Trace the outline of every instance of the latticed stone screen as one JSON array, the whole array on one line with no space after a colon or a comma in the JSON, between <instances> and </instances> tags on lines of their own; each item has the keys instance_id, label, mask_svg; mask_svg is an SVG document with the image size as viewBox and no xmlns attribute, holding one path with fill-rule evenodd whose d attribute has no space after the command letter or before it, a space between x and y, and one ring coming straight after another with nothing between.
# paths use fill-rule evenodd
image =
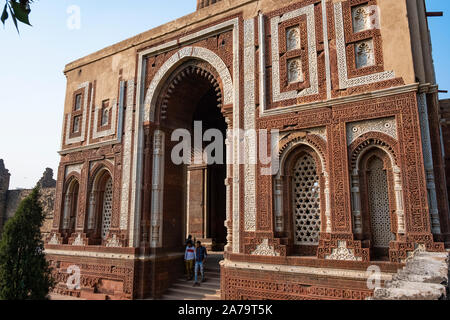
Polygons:
<instances>
[{"instance_id":1,"label":"latticed stone screen","mask_svg":"<svg viewBox=\"0 0 450 320\"><path fill-rule=\"evenodd\" d=\"M113 186L111 177L109 179L106 184L104 196L103 208L102 217L102 237L105 241L111 225L112 209Z\"/></svg>"},{"instance_id":2,"label":"latticed stone screen","mask_svg":"<svg viewBox=\"0 0 450 320\"><path fill-rule=\"evenodd\" d=\"M369 174L368 175L368 196L371 222L373 243L374 247L387 248L389 245L390 241L395 240L395 236L391 231L389 203L387 179L387 175L381 159L374 157L368 165Z\"/></svg>"},{"instance_id":3,"label":"latticed stone screen","mask_svg":"<svg viewBox=\"0 0 450 320\"><path fill-rule=\"evenodd\" d=\"M295 244L300 245L317 245L319 241L319 235L321 227L320 212L320 200L319 179L316 162L310 154L305 154L300 157L295 166L293 172L293 186L292 190L293 194L293 217L295 233Z\"/></svg>"}]
</instances>

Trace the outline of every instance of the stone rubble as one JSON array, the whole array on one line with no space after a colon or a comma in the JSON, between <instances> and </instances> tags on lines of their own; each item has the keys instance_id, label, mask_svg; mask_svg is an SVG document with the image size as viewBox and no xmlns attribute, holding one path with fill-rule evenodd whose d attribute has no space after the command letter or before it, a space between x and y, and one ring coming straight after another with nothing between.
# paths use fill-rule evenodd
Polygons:
<instances>
[{"instance_id":1,"label":"stone rubble","mask_svg":"<svg viewBox=\"0 0 450 320\"><path fill-rule=\"evenodd\" d=\"M449 272L449 252L442 253L418 252L412 258L408 260L405 267L392 277L392 281L386 282L384 288L376 288L373 297L369 300L449 300L449 288L448 284Z\"/></svg>"}]
</instances>

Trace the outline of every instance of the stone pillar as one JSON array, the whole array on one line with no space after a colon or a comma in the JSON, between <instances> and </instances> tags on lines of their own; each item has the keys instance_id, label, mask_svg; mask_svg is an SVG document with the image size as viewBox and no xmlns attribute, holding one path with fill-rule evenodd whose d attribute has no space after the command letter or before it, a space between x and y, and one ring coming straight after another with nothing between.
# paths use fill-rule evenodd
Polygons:
<instances>
[{"instance_id":1,"label":"stone pillar","mask_svg":"<svg viewBox=\"0 0 450 320\"><path fill-rule=\"evenodd\" d=\"M418 101L419 115L421 131L423 153L426 179L428 196L429 210L430 210L431 228L433 234L441 234L440 223L437 199L435 182L434 171L433 159L431 145L430 131L428 119L428 112L427 107L426 94L418 94Z\"/></svg>"},{"instance_id":2,"label":"stone pillar","mask_svg":"<svg viewBox=\"0 0 450 320\"><path fill-rule=\"evenodd\" d=\"M162 238L163 210L163 200L164 178L164 162L165 134L160 130L156 130L154 134L153 164L152 175L152 184L151 207L151 224L150 237L151 247L154 248L161 247L162 243Z\"/></svg>"},{"instance_id":3,"label":"stone pillar","mask_svg":"<svg viewBox=\"0 0 450 320\"><path fill-rule=\"evenodd\" d=\"M325 207L326 225L326 231L327 233L331 233L332 229L331 218L331 208L330 191L330 187L329 176L327 172L324 172L325 186L324 193L325 199L325 203L326 209Z\"/></svg>"},{"instance_id":4,"label":"stone pillar","mask_svg":"<svg viewBox=\"0 0 450 320\"><path fill-rule=\"evenodd\" d=\"M96 229L95 228L95 222L96 204L96 197L97 199L96 193L95 191L91 191L90 196L89 194L88 218L87 229L90 230Z\"/></svg>"},{"instance_id":5,"label":"stone pillar","mask_svg":"<svg viewBox=\"0 0 450 320\"><path fill-rule=\"evenodd\" d=\"M400 234L405 234L406 230L405 229L404 204L403 197L403 192L400 167L399 169L396 165L393 169L394 181L394 187L396 204L397 226L398 224L397 232Z\"/></svg>"},{"instance_id":6,"label":"stone pillar","mask_svg":"<svg viewBox=\"0 0 450 320\"><path fill-rule=\"evenodd\" d=\"M351 176L351 182L352 202L353 224L353 232L356 234L362 234L362 221L361 210L360 187L360 182L359 173L358 169L354 169Z\"/></svg>"},{"instance_id":7,"label":"stone pillar","mask_svg":"<svg viewBox=\"0 0 450 320\"><path fill-rule=\"evenodd\" d=\"M62 229L67 230L69 229L70 219L70 214L72 203L71 204L72 196L72 195L68 193L66 193L64 200L63 222L63 226Z\"/></svg>"},{"instance_id":8,"label":"stone pillar","mask_svg":"<svg viewBox=\"0 0 450 320\"><path fill-rule=\"evenodd\" d=\"M274 182L274 198L275 230L278 232L283 232L284 228L283 209L283 181L281 177L277 177Z\"/></svg>"},{"instance_id":9,"label":"stone pillar","mask_svg":"<svg viewBox=\"0 0 450 320\"><path fill-rule=\"evenodd\" d=\"M231 152L232 152L229 136L225 141L227 158L226 164L227 168L227 177L225 181L226 191L226 220L224 224L227 229L227 243L224 250L227 252L231 252L233 247L232 244L233 239L232 220L232 167L231 162L232 156ZM229 129L231 129L230 122L228 120Z\"/></svg>"},{"instance_id":10,"label":"stone pillar","mask_svg":"<svg viewBox=\"0 0 450 320\"><path fill-rule=\"evenodd\" d=\"M141 234L141 247L145 247L149 245L150 220L151 204L152 182L152 156L153 137L150 128L144 128L145 135L144 140L145 140L144 147L144 173L143 184L142 193L143 191L142 201Z\"/></svg>"}]
</instances>

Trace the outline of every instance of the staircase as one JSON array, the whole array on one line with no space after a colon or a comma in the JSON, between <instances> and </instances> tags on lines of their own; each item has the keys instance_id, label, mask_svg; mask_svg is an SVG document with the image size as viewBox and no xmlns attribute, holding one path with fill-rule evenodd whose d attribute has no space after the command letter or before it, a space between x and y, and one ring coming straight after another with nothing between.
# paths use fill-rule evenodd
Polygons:
<instances>
[{"instance_id":1,"label":"staircase","mask_svg":"<svg viewBox=\"0 0 450 320\"><path fill-rule=\"evenodd\" d=\"M185 276L174 283L170 289L163 296L161 300L220 300L220 268L219 263L223 258L223 253L210 253L208 256L204 271L205 273L205 282L201 283L201 286L193 287L194 281L187 281ZM199 278L200 280L200 273Z\"/></svg>"}]
</instances>

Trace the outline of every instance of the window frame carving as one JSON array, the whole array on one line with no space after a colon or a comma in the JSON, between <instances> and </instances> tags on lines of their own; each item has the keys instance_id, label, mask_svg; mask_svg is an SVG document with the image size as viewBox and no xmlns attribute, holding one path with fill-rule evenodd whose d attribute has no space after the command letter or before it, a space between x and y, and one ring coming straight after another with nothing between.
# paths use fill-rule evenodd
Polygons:
<instances>
[{"instance_id":1,"label":"window frame carving","mask_svg":"<svg viewBox=\"0 0 450 320\"><path fill-rule=\"evenodd\" d=\"M346 51L348 79L349 79L376 73L380 73L384 71L384 60L383 56L381 32L380 29L375 28L364 30L357 32L354 31L353 18L352 9L359 6L366 4L369 6L377 6L377 0L351 0L342 2L343 17L344 23ZM373 44L374 64L369 66L358 68L356 63L357 45L362 42L372 40Z\"/></svg>"},{"instance_id":2,"label":"window frame carving","mask_svg":"<svg viewBox=\"0 0 450 320\"><path fill-rule=\"evenodd\" d=\"M84 107L84 101L85 97L84 94L85 88L82 88L77 90L73 93L72 104L71 112L69 122L70 120L70 130L69 137L70 139L75 138L81 137L82 130L82 126ZM79 120L79 127L77 131L76 132L74 131L75 121L76 118L80 119ZM77 96L81 96L80 100L81 100L80 108L77 111L76 107L77 103Z\"/></svg>"}]
</instances>

